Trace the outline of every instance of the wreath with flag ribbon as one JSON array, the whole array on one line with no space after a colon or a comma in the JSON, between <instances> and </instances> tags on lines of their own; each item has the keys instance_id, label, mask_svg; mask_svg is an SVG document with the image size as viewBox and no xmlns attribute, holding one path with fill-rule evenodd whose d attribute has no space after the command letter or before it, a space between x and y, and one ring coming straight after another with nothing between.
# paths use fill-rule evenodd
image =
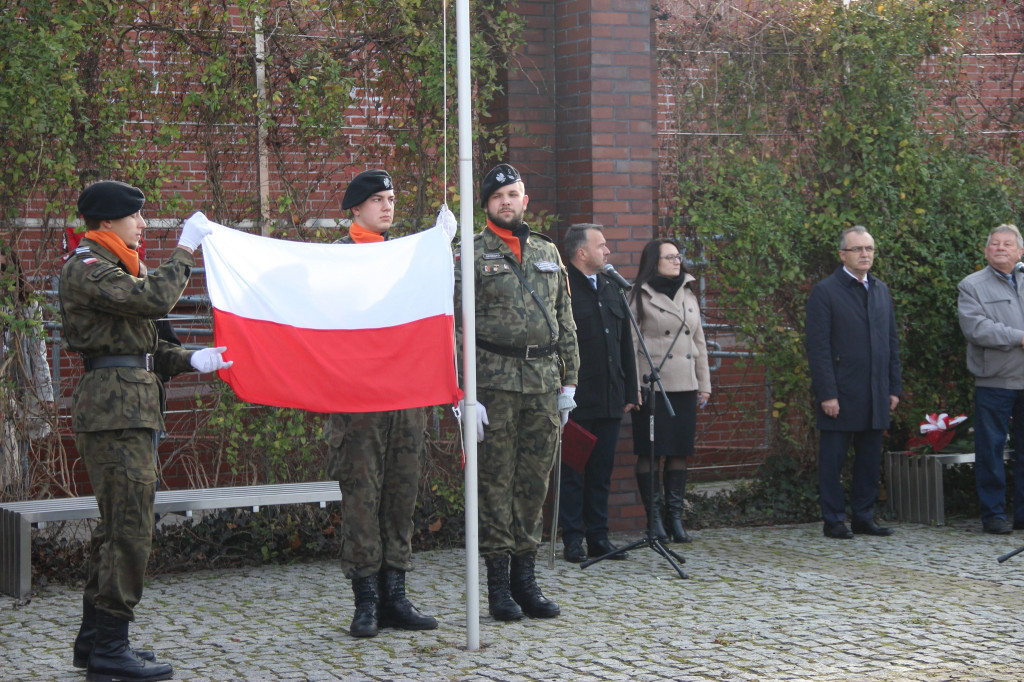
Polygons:
<instances>
[{"instance_id":1,"label":"wreath with flag ribbon","mask_svg":"<svg viewBox=\"0 0 1024 682\"><path fill-rule=\"evenodd\" d=\"M967 420L967 416L963 414L953 417L946 413L932 413L926 415L924 421L920 425L920 436L912 436L907 443L908 451L919 452L930 450L937 453L949 446L956 436L958 426Z\"/></svg>"}]
</instances>

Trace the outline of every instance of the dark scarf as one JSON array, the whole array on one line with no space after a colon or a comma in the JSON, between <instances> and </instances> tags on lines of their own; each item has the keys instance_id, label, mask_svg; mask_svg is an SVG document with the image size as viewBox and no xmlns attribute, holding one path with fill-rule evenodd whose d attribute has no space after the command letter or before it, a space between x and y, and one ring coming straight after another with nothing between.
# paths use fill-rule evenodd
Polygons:
<instances>
[{"instance_id":1,"label":"dark scarf","mask_svg":"<svg viewBox=\"0 0 1024 682\"><path fill-rule=\"evenodd\" d=\"M673 300L681 286L683 286L685 279L685 274L682 274L675 278L671 278L661 275L656 275L648 282L652 289L667 296Z\"/></svg>"}]
</instances>

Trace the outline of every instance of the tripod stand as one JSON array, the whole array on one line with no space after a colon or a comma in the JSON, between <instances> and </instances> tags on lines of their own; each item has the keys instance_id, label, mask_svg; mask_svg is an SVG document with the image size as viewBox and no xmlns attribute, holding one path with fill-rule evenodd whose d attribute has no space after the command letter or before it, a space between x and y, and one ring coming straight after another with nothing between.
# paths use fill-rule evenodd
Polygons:
<instances>
[{"instance_id":1,"label":"tripod stand","mask_svg":"<svg viewBox=\"0 0 1024 682\"><path fill-rule=\"evenodd\" d=\"M655 412L657 392L660 391L670 417L674 417L675 413L666 393L659 374L644 340L635 317L627 301L623 287L616 283L620 295L647 362L652 372L643 376L643 380L647 384L650 410L649 429L649 438L651 443L649 478L650 502L647 506L647 520L645 534L643 538L626 546L618 548L604 555L587 560L580 564L581 569L602 561L641 547L651 548L663 556L683 579L689 578L679 564L685 563L685 558L666 546L652 531L654 516L657 511L654 502L656 498L655 489L656 459L654 455L655 435Z\"/></svg>"},{"instance_id":2,"label":"tripod stand","mask_svg":"<svg viewBox=\"0 0 1024 682\"><path fill-rule=\"evenodd\" d=\"M1003 563L1014 556L1023 552L1024 552L1024 546L1021 547L1001 556L997 559L998 563Z\"/></svg>"}]
</instances>

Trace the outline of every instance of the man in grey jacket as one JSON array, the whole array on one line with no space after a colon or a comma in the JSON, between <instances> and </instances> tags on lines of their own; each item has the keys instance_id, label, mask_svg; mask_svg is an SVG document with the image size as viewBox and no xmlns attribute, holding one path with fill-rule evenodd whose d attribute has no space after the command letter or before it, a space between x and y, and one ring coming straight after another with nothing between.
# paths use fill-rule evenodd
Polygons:
<instances>
[{"instance_id":1,"label":"man in grey jacket","mask_svg":"<svg viewBox=\"0 0 1024 682\"><path fill-rule=\"evenodd\" d=\"M1015 487L1013 529L1024 529L1024 302L1020 260L1024 250L1024 241L1016 225L1002 224L991 231L984 252L989 266L964 278L959 285L958 309L960 326L967 341L967 363L969 371L975 376L975 475L984 532L1006 535L1012 531L1007 522L1005 506L1006 490L1003 454L1012 419L1016 443L1014 455Z\"/></svg>"}]
</instances>

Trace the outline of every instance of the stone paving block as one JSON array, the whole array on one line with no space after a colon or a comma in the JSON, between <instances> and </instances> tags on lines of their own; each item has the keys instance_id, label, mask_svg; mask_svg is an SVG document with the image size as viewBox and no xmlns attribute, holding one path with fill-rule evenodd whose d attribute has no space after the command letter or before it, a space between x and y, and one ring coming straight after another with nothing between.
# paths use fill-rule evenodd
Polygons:
<instances>
[{"instance_id":1,"label":"stone paving block","mask_svg":"<svg viewBox=\"0 0 1024 682\"><path fill-rule=\"evenodd\" d=\"M649 550L634 551L626 562L602 562L585 570L558 560L554 569L541 568L538 578L545 593L563 606L558 619L497 623L486 614L485 587L481 595L481 651L465 650L464 551L450 550L417 554L407 582L414 603L440 620L439 630L420 632L385 630L374 639L356 640L346 634L352 612L351 591L335 562L208 571L159 577L149 582L131 637L175 666L176 679L223 682L230 680L410 680L494 680L498 682L537 680L910 680L1024 680L1020 596L1024 581L1024 557L999 566L994 559L1015 543L976 532L972 524L940 527L899 524L892 538L857 538L843 544L821 537L819 524L747 529L708 529L686 551L689 580L680 580L660 556ZM0 680L82 680L81 672L71 668L70 653L80 608L79 590L57 585L42 586L27 604L0 596Z\"/></svg>"}]
</instances>

